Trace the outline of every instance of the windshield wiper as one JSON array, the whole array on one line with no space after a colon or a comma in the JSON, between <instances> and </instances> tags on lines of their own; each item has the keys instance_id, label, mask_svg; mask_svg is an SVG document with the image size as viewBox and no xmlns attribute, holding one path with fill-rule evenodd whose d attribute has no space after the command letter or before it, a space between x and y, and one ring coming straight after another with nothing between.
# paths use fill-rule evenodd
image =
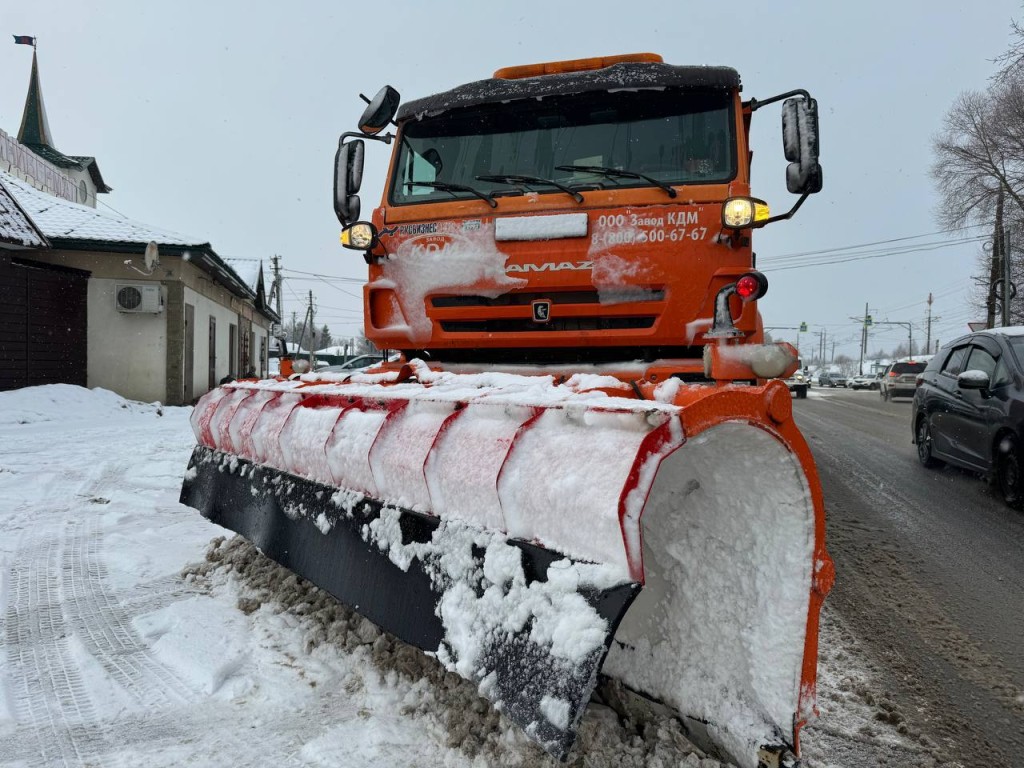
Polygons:
<instances>
[{"instance_id":1,"label":"windshield wiper","mask_svg":"<svg viewBox=\"0 0 1024 768\"><path fill-rule=\"evenodd\" d=\"M573 171L577 171L615 178L625 178L642 179L658 187L663 190L672 198L677 197L677 191L665 183L646 175L631 171L623 170L602 166L580 165L564 165L556 167L556 170Z\"/></svg>"},{"instance_id":2,"label":"windshield wiper","mask_svg":"<svg viewBox=\"0 0 1024 768\"><path fill-rule=\"evenodd\" d=\"M496 175L479 175L474 178L479 181L498 183L513 185L536 185L541 184L555 187L564 192L572 196L577 203L581 203L585 200L579 192L553 180L528 175L510 174L500 174Z\"/></svg>"},{"instance_id":3,"label":"windshield wiper","mask_svg":"<svg viewBox=\"0 0 1024 768\"><path fill-rule=\"evenodd\" d=\"M497 201L490 195L474 188L465 185L440 182L417 181L404 183L406 188L419 186L426 187L454 194L456 192L468 192L485 201L493 208L497 208Z\"/></svg>"}]
</instances>

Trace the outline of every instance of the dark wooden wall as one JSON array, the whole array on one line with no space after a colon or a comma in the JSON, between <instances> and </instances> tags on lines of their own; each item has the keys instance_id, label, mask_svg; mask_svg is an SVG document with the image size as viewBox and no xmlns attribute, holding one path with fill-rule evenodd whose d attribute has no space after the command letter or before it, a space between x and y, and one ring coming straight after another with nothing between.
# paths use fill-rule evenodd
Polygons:
<instances>
[{"instance_id":1,"label":"dark wooden wall","mask_svg":"<svg viewBox=\"0 0 1024 768\"><path fill-rule=\"evenodd\" d=\"M0 253L0 391L48 383L63 383L87 386L87 272L31 262Z\"/></svg>"}]
</instances>

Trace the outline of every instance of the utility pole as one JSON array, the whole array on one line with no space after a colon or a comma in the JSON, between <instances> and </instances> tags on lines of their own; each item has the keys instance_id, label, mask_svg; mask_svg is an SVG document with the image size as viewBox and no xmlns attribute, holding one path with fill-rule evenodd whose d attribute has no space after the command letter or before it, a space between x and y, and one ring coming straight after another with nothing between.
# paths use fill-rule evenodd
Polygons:
<instances>
[{"instance_id":1,"label":"utility pole","mask_svg":"<svg viewBox=\"0 0 1024 768\"><path fill-rule=\"evenodd\" d=\"M283 278L281 274L280 261L280 257L275 254L272 258L272 266L274 278L271 289L270 302L276 308L276 312L282 324L284 321L282 301ZM286 339L286 334L282 326L276 335L279 345L280 356L283 357L287 355Z\"/></svg>"},{"instance_id":2,"label":"utility pole","mask_svg":"<svg viewBox=\"0 0 1024 768\"><path fill-rule=\"evenodd\" d=\"M309 358L311 370L314 356L312 347L315 345L315 321L314 300L312 291L310 290L308 295L309 301L302 328L299 337L299 347L302 344L307 326L310 330Z\"/></svg>"},{"instance_id":3,"label":"utility pole","mask_svg":"<svg viewBox=\"0 0 1024 768\"><path fill-rule=\"evenodd\" d=\"M932 309L933 297L930 291L927 301L928 306L927 325L927 332L925 350L926 355L931 349L931 336L932 314Z\"/></svg>"},{"instance_id":4,"label":"utility pole","mask_svg":"<svg viewBox=\"0 0 1024 768\"><path fill-rule=\"evenodd\" d=\"M997 288L1003 268L1004 249L1002 240L1003 228L1003 188L1001 184L997 194L995 219L991 255L988 291L986 303L986 328L995 328L995 309Z\"/></svg>"},{"instance_id":5,"label":"utility pole","mask_svg":"<svg viewBox=\"0 0 1024 768\"><path fill-rule=\"evenodd\" d=\"M1011 277L1010 240L1010 228L1006 227L1003 235L1002 252L1003 280L1002 291L1003 296L1002 303L1002 326L1006 327L1010 325L1010 302L1015 292L1015 288L1012 284Z\"/></svg>"},{"instance_id":6,"label":"utility pole","mask_svg":"<svg viewBox=\"0 0 1024 768\"><path fill-rule=\"evenodd\" d=\"M870 320L868 303L866 303L862 328L862 333L859 368L859 373L863 375L863 364L866 353L867 345L867 331L869 320Z\"/></svg>"}]
</instances>

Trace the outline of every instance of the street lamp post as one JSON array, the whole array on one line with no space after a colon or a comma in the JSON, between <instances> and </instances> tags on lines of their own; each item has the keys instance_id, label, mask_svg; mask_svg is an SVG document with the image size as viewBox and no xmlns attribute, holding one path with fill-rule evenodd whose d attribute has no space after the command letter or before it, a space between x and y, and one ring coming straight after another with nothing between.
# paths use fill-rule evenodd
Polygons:
<instances>
[{"instance_id":1,"label":"street lamp post","mask_svg":"<svg viewBox=\"0 0 1024 768\"><path fill-rule=\"evenodd\" d=\"M876 324L884 324L905 326L908 330L908 356L913 357L912 336L912 325L910 322L900 321L875 321Z\"/></svg>"}]
</instances>

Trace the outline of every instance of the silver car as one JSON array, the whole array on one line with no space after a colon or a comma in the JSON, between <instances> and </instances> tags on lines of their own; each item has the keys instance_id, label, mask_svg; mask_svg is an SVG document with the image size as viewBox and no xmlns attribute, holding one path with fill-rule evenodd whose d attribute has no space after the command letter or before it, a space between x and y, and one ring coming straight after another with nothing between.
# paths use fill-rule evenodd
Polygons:
<instances>
[{"instance_id":1,"label":"silver car","mask_svg":"<svg viewBox=\"0 0 1024 768\"><path fill-rule=\"evenodd\" d=\"M884 401L888 401L895 397L913 397L917 386L917 378L925 370L927 363L923 361L899 361L891 364L886 370L881 380L880 395Z\"/></svg>"}]
</instances>

